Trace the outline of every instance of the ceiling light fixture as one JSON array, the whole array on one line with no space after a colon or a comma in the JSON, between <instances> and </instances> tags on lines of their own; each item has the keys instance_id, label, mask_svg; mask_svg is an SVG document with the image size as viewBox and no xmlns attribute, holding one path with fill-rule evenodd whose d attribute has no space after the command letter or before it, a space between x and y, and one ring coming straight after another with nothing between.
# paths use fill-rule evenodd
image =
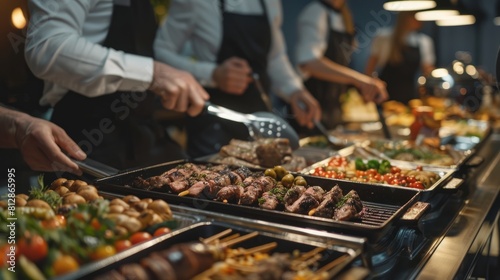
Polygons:
<instances>
[{"instance_id":1,"label":"ceiling light fixture","mask_svg":"<svg viewBox=\"0 0 500 280\"><path fill-rule=\"evenodd\" d=\"M436 21L437 26L461 26L474 24L476 21L475 17L473 15L469 15L463 14L465 15L455 15L446 17L442 19Z\"/></svg>"},{"instance_id":2,"label":"ceiling light fixture","mask_svg":"<svg viewBox=\"0 0 500 280\"><path fill-rule=\"evenodd\" d=\"M387 1L383 4L383 8L386 10L391 11L409 11L420 10L431 9L435 7L437 3L433 0L400 0L398 1Z\"/></svg>"},{"instance_id":3,"label":"ceiling light fixture","mask_svg":"<svg viewBox=\"0 0 500 280\"><path fill-rule=\"evenodd\" d=\"M422 21L434 21L442 19L449 16L459 15L460 14L455 4L450 0L436 0L436 7L428 10L420 11L415 14L415 19Z\"/></svg>"}]
</instances>

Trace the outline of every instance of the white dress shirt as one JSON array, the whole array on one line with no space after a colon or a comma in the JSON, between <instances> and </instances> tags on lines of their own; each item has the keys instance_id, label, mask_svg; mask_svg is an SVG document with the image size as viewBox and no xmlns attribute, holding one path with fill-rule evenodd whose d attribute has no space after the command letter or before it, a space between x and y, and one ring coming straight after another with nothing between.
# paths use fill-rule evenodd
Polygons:
<instances>
[{"instance_id":1,"label":"white dress shirt","mask_svg":"<svg viewBox=\"0 0 500 280\"><path fill-rule=\"evenodd\" d=\"M54 106L70 89L89 97L93 97L115 92L119 90L129 91L133 90L140 91L146 90L152 81L153 73L153 59L126 53L101 46L106 37L111 20L113 0L29 0L29 6L31 18L26 41L25 54L28 65L34 74L45 81L44 94L40 102L41 106L49 104ZM127 0L122 0L117 2L127 3Z\"/></svg>"},{"instance_id":2,"label":"white dress shirt","mask_svg":"<svg viewBox=\"0 0 500 280\"><path fill-rule=\"evenodd\" d=\"M216 61L222 38L222 18L218 0L171 0L169 11L165 21L158 30L154 45L155 55L157 59L175 67L188 71L204 86L215 87L212 74L217 65ZM281 4L279 0L264 0L267 10L271 31L272 40L271 47L268 57L268 64L267 71L271 80L271 90L283 99L288 100L291 93L303 88L300 78L291 65L286 53L286 48L281 30L282 16ZM225 0L226 11L234 13L247 14L262 14L263 10L258 0ZM186 46L190 49L186 55Z\"/></svg>"},{"instance_id":3,"label":"white dress shirt","mask_svg":"<svg viewBox=\"0 0 500 280\"><path fill-rule=\"evenodd\" d=\"M427 35L422 33L416 32L412 32L407 35L406 40L407 45L413 47L419 47L420 57L420 64L435 65L435 54L433 42L431 38ZM381 67L385 66L389 57L391 46L392 28L381 28L377 33L377 34L372 41L371 51L371 55L374 55L378 57L377 63L377 67Z\"/></svg>"},{"instance_id":4,"label":"white dress shirt","mask_svg":"<svg viewBox=\"0 0 500 280\"><path fill-rule=\"evenodd\" d=\"M331 9L326 8L325 6L317 1L313 2L308 4L301 12L298 18L298 27L296 51L296 61L298 65L322 58L328 46L328 36L330 29L342 33L347 31L341 14ZM303 72L302 74L305 80L309 77L309 74Z\"/></svg>"}]
</instances>

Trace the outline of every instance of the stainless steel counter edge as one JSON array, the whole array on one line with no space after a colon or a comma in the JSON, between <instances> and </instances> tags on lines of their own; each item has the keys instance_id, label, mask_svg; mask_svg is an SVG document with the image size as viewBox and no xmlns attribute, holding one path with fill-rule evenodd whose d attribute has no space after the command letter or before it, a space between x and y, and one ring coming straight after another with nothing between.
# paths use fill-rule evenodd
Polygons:
<instances>
[{"instance_id":1,"label":"stainless steel counter edge","mask_svg":"<svg viewBox=\"0 0 500 280\"><path fill-rule=\"evenodd\" d=\"M491 149L490 154L496 155L487 164L487 168L479 174L476 188L470 195L464 206L449 227L441 241L415 278L420 280L433 279L452 279L461 278L457 274L463 264L464 260L469 252L483 247L487 238L484 234L480 234L485 219L492 207L498 197L500 189L500 184L498 179L500 176L500 155L498 152L500 144L500 136L494 133L488 141L489 147L483 147L482 151ZM498 216L498 210L493 210L497 212ZM477 182L470 182L473 184Z\"/></svg>"}]
</instances>

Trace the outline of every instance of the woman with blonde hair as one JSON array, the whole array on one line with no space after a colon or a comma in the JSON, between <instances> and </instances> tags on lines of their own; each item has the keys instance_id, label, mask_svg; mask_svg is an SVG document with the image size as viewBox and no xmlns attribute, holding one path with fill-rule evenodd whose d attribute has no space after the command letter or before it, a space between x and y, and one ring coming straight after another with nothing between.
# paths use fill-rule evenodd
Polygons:
<instances>
[{"instance_id":1,"label":"woman with blonde hair","mask_svg":"<svg viewBox=\"0 0 500 280\"><path fill-rule=\"evenodd\" d=\"M386 28L380 30L372 42L371 53L364 72L369 75L377 75L379 78L387 83L387 90L389 94L389 98L406 104L412 99L417 98L416 87L415 83L417 74L420 69L423 75L430 73L434 69L435 61L434 47L432 39L427 35L419 32L423 24L414 17L415 11L399 12L394 28L390 29Z\"/></svg>"}]
</instances>

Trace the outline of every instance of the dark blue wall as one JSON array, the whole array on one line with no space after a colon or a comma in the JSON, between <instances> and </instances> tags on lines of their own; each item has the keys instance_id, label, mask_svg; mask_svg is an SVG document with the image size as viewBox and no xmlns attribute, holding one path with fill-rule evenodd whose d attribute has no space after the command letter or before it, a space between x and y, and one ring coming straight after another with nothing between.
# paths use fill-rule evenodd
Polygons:
<instances>
[{"instance_id":1,"label":"dark blue wall","mask_svg":"<svg viewBox=\"0 0 500 280\"><path fill-rule=\"evenodd\" d=\"M500 45L500 27L493 24L496 0L463 0L464 5L470 9L480 10L481 14L477 18L476 25L457 27L438 27L432 21L424 24L423 32L431 36L434 40L436 48L437 66L442 67L448 66L454 58L457 51L467 51L472 55L473 63L490 73L494 73L495 67L497 50ZM382 26L392 25L396 14L382 10L383 0L348 0L353 14L358 32L359 49L353 54L352 68L363 72L369 53L370 43L376 29ZM310 0L282 0L284 13L284 21L283 28L290 57L293 63L294 57L294 45L296 41L296 19L300 11Z\"/></svg>"}]
</instances>

